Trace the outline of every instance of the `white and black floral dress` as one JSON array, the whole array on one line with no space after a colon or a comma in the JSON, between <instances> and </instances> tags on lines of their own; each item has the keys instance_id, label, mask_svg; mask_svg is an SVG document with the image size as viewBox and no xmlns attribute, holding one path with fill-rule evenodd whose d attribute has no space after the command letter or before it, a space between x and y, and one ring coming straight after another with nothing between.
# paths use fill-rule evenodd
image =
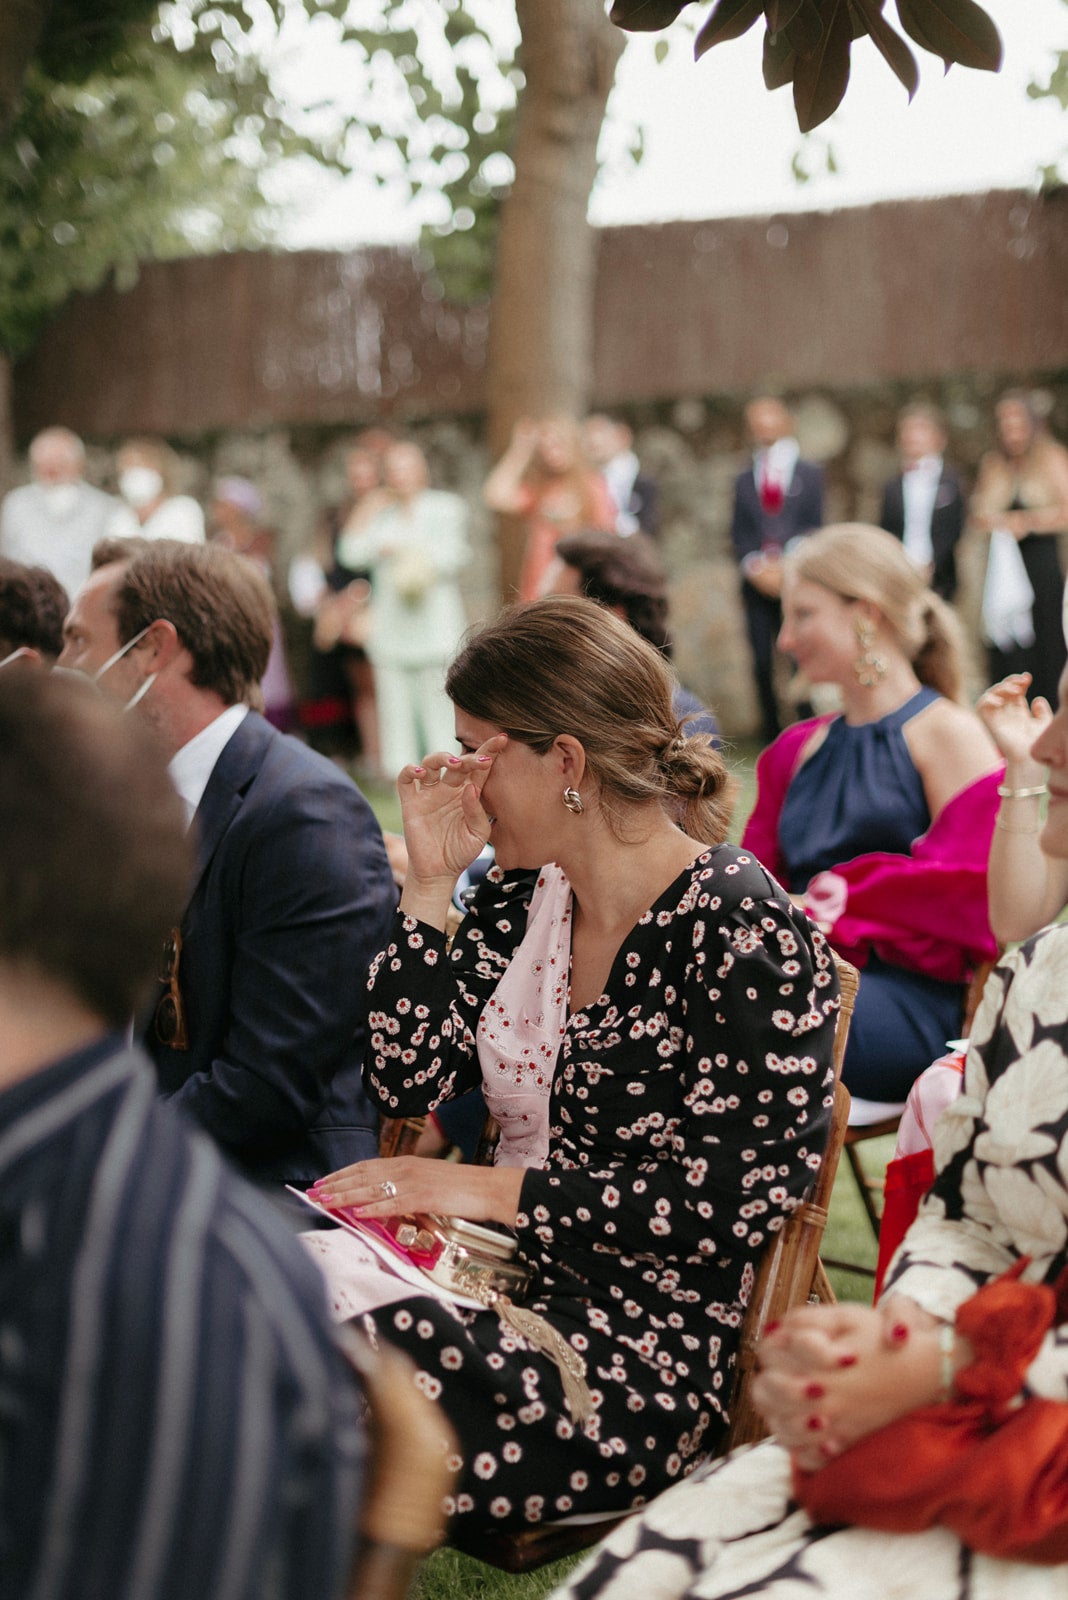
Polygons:
<instances>
[{"instance_id":1,"label":"white and black floral dress","mask_svg":"<svg viewBox=\"0 0 1068 1600\"><path fill-rule=\"evenodd\" d=\"M973 1028L962 1095L941 1116L935 1131L936 1182L892 1263L884 1293L901 1292L946 1322L976 1289L1027 1255L1026 1281L1053 1283L1068 1262L1068 925L1047 928L1000 964L988 980ZM908 1535L814 1525L792 1498L788 1456L773 1440L707 1465L618 1530L575 1574L553 1600L735 1600L743 1595L771 1600L1062 1600L1068 1600L1068 1565L1027 1565L972 1553L944 1527ZM1022 1399L1031 1394L1068 1403L1068 1324L1050 1332L1029 1370ZM887 1463L887 1469L907 1473L907 1463Z\"/></svg>"},{"instance_id":2,"label":"white and black floral dress","mask_svg":"<svg viewBox=\"0 0 1068 1600\"><path fill-rule=\"evenodd\" d=\"M464 1461L455 1513L504 1527L635 1505L687 1473L715 1447L723 1430L737 1336L759 1252L802 1196L823 1153L829 1116L838 979L825 941L751 855L723 845L698 857L639 920L618 952L603 996L567 1020L551 1092L548 1159L524 1176L517 1229L520 1249L537 1271L528 1305L544 1314L584 1357L597 1412L581 1429L570 1421L556 1366L503 1327L496 1315L418 1297L367 1313L368 1328L413 1355L422 1387L443 1404L459 1434ZM372 968L368 1086L384 1114L421 1113L479 1082L474 1029L523 936L536 874L503 875L496 869L482 885L447 957L444 934L398 914L393 940Z\"/></svg>"}]
</instances>

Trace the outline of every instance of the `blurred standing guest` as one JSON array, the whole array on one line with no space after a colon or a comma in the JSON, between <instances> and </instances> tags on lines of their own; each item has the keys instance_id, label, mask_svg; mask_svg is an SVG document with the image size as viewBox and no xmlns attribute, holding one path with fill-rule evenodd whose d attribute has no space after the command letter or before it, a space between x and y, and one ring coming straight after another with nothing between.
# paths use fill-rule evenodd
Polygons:
<instances>
[{"instance_id":1,"label":"blurred standing guest","mask_svg":"<svg viewBox=\"0 0 1068 1600\"><path fill-rule=\"evenodd\" d=\"M52 572L69 594L74 594L89 575L93 545L104 537L137 535L138 521L128 506L84 481L85 450L81 440L67 428L53 427L40 432L31 443L29 453L32 481L9 492L0 508L0 554L30 566L42 566Z\"/></svg>"},{"instance_id":2,"label":"blurred standing guest","mask_svg":"<svg viewBox=\"0 0 1068 1600\"><path fill-rule=\"evenodd\" d=\"M996 445L982 460L969 512L974 526L991 536L983 600L983 631L988 643L989 672L992 682L1023 671L1031 675L1029 698L1037 695L1056 705L1059 678L1067 656L1061 615L1064 578L1056 534L1068 532L1068 450L1051 438L1028 393L1014 389L1005 393L995 407Z\"/></svg>"},{"instance_id":3,"label":"blurred standing guest","mask_svg":"<svg viewBox=\"0 0 1068 1600\"><path fill-rule=\"evenodd\" d=\"M144 1037L164 1095L203 1127L247 1173L265 1184L309 1181L337 1163L376 1152L376 1119L362 1088L363 1003L352 974L362 974L385 939L396 896L378 824L359 791L333 764L278 732L248 706L267 665L275 609L267 580L254 564L219 546L153 541L131 559L99 568L77 596L66 624L62 665L88 673L156 735L196 836L198 864L188 903L162 954L156 1008Z\"/></svg>"},{"instance_id":4,"label":"blurred standing guest","mask_svg":"<svg viewBox=\"0 0 1068 1600\"><path fill-rule=\"evenodd\" d=\"M952 602L957 589L956 547L963 531L965 508L964 487L960 475L943 460L948 437L942 413L932 405L918 402L905 407L899 415L896 438L903 471L885 485L880 522L881 527L903 541L907 553L913 559L935 593Z\"/></svg>"},{"instance_id":5,"label":"blurred standing guest","mask_svg":"<svg viewBox=\"0 0 1068 1600\"><path fill-rule=\"evenodd\" d=\"M730 536L742 576L742 598L752 653L765 744L777 738L781 725L774 680L775 643L781 628L782 555L790 541L819 527L823 520L823 469L801 459L791 413L780 398L766 396L753 399L745 409L745 424L753 446L752 464L736 477Z\"/></svg>"},{"instance_id":6,"label":"blurred standing guest","mask_svg":"<svg viewBox=\"0 0 1068 1600\"><path fill-rule=\"evenodd\" d=\"M633 432L627 424L603 414L593 414L583 423L582 440L588 460L602 473L617 509L616 532L626 537L639 531L654 538L659 528L659 489L654 479L641 473L638 457L633 448Z\"/></svg>"},{"instance_id":7,"label":"blurred standing guest","mask_svg":"<svg viewBox=\"0 0 1068 1600\"><path fill-rule=\"evenodd\" d=\"M666 575L655 546L640 533L622 541L613 534L582 533L563 536L557 545L556 562L547 584L548 594L582 594L609 608L670 661L672 655ZM690 691L676 680L673 689L673 707L682 735L707 734L719 745L719 728L713 713Z\"/></svg>"},{"instance_id":8,"label":"blurred standing guest","mask_svg":"<svg viewBox=\"0 0 1068 1600\"><path fill-rule=\"evenodd\" d=\"M349 494L340 505L328 508L319 528L315 553L297 559L289 569L290 595L298 614L313 619L311 664L307 696L300 708L300 722L312 738L334 744L355 729L364 766L373 774L381 767L373 670L366 649L370 618L370 571L350 569L337 556L342 536L357 533L386 502L381 490L381 458L391 439L380 430L371 430L372 445L360 440L347 452L345 467ZM386 442L378 448L379 436Z\"/></svg>"},{"instance_id":9,"label":"blurred standing guest","mask_svg":"<svg viewBox=\"0 0 1068 1600\"><path fill-rule=\"evenodd\" d=\"M342 1594L364 1459L354 1379L332 1341L320 1284L301 1247L197 1132L156 1099L149 1062L123 1039L126 1023L152 981L157 951L181 908L192 862L179 802L156 749L136 723L71 681L28 672L0 679L0 1214L1 1365L4 1415L0 1453L0 1594L54 1600L200 1600L227 1595L329 1600Z\"/></svg>"},{"instance_id":10,"label":"blurred standing guest","mask_svg":"<svg viewBox=\"0 0 1068 1600\"><path fill-rule=\"evenodd\" d=\"M342 535L338 544L338 558L348 569L370 571L373 597L367 649L374 671L384 772L392 778L428 753L454 743L452 710L444 689L445 669L455 653L466 626L465 610L456 577L469 560L465 503L455 494L429 488L427 461L417 444L398 441L384 457L384 495L366 524Z\"/></svg>"},{"instance_id":11,"label":"blurred standing guest","mask_svg":"<svg viewBox=\"0 0 1068 1600\"><path fill-rule=\"evenodd\" d=\"M205 538L205 520L202 508L192 496L175 492L179 477L179 461L173 450L160 438L140 437L126 441L117 453L118 485L123 498L133 509L140 525L141 536L147 539L173 538L186 542L203 542Z\"/></svg>"},{"instance_id":12,"label":"blurred standing guest","mask_svg":"<svg viewBox=\"0 0 1068 1600\"><path fill-rule=\"evenodd\" d=\"M53 574L43 567L31 567L0 557L0 668L19 659L33 665L53 666L62 649L63 621L69 608L69 598Z\"/></svg>"},{"instance_id":13,"label":"blurred standing guest","mask_svg":"<svg viewBox=\"0 0 1068 1600\"><path fill-rule=\"evenodd\" d=\"M278 598L274 560L274 534L264 521L264 503L260 492L250 480L237 476L219 478L214 487L210 509L214 541L252 560L271 584L276 600L271 651L261 685L264 716L282 732L289 732L295 724L295 696L286 656L284 637L277 609Z\"/></svg>"},{"instance_id":14,"label":"blurred standing guest","mask_svg":"<svg viewBox=\"0 0 1068 1600\"><path fill-rule=\"evenodd\" d=\"M482 494L487 507L498 514L520 516L527 524L527 537L518 595L524 601L539 597L559 538L564 534L589 529L616 531L617 508L603 476L592 467L584 455L578 426L571 417L555 416L536 421L525 418L517 421L509 447L486 480Z\"/></svg>"}]
</instances>

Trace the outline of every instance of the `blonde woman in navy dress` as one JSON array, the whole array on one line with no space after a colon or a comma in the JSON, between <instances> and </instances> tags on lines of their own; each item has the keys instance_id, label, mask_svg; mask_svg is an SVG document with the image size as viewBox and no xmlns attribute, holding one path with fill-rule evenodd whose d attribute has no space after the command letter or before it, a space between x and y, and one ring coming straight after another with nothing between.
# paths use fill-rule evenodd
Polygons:
<instances>
[{"instance_id":1,"label":"blonde woman in navy dress","mask_svg":"<svg viewBox=\"0 0 1068 1600\"><path fill-rule=\"evenodd\" d=\"M724 1430L735 1348L758 1257L806 1190L826 1140L837 981L825 940L752 856L723 842L729 776L707 737L683 738L673 712L671 668L627 626L584 598L539 600L506 616L469 642L447 677L461 754L438 753L400 775L409 871L391 942L372 968L368 1086L387 1116L421 1113L481 1082L503 1130L497 1165L489 1169L410 1158L364 1162L323 1179L317 1190L372 1217L426 1210L508 1225L536 1276L526 1301L584 1363L588 1410L575 1414L554 1361L487 1311L443 1302L401 1284L384 1302L361 1278L349 1234L319 1234L308 1241L327 1273L338 1317L362 1315L375 1334L413 1355L420 1385L445 1407L461 1438L462 1472L453 1510L469 1526L512 1527L637 1505L714 1453ZM445 919L457 877L490 840L498 860L447 954Z\"/></svg>"}]
</instances>

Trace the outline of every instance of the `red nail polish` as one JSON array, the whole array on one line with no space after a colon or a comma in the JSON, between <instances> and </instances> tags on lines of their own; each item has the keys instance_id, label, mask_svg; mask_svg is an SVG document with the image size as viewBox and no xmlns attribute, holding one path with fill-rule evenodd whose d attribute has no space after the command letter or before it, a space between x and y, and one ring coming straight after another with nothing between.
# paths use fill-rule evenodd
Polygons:
<instances>
[{"instance_id":1,"label":"red nail polish","mask_svg":"<svg viewBox=\"0 0 1068 1600\"><path fill-rule=\"evenodd\" d=\"M813 1415L806 1419L805 1427L810 1431L821 1431L826 1425L823 1418Z\"/></svg>"},{"instance_id":2,"label":"red nail polish","mask_svg":"<svg viewBox=\"0 0 1068 1600\"><path fill-rule=\"evenodd\" d=\"M807 1385L803 1392L805 1398L815 1400L824 1397L825 1393L824 1387L820 1383L812 1382Z\"/></svg>"},{"instance_id":3,"label":"red nail polish","mask_svg":"<svg viewBox=\"0 0 1068 1600\"><path fill-rule=\"evenodd\" d=\"M780 1328L781 1324L780 1320L773 1320L766 1323L764 1329L764 1334L769 1334L773 1333Z\"/></svg>"},{"instance_id":4,"label":"red nail polish","mask_svg":"<svg viewBox=\"0 0 1068 1600\"><path fill-rule=\"evenodd\" d=\"M839 1357L837 1364L840 1368L849 1368L857 1364L857 1357L853 1354L846 1354Z\"/></svg>"},{"instance_id":5,"label":"red nail polish","mask_svg":"<svg viewBox=\"0 0 1068 1600\"><path fill-rule=\"evenodd\" d=\"M906 1324L899 1322L893 1325L890 1330L890 1337L893 1342L899 1344L906 1342L909 1336L909 1329Z\"/></svg>"}]
</instances>

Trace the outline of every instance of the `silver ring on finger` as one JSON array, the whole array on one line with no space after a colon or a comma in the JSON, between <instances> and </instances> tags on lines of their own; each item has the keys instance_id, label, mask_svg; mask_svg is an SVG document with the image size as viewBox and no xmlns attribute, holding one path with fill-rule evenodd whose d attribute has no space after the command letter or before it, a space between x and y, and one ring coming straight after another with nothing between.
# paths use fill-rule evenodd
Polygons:
<instances>
[{"instance_id":1,"label":"silver ring on finger","mask_svg":"<svg viewBox=\"0 0 1068 1600\"><path fill-rule=\"evenodd\" d=\"M379 1188L385 1196L392 1199L396 1197L398 1191L396 1186L391 1180L386 1180L379 1184Z\"/></svg>"}]
</instances>

